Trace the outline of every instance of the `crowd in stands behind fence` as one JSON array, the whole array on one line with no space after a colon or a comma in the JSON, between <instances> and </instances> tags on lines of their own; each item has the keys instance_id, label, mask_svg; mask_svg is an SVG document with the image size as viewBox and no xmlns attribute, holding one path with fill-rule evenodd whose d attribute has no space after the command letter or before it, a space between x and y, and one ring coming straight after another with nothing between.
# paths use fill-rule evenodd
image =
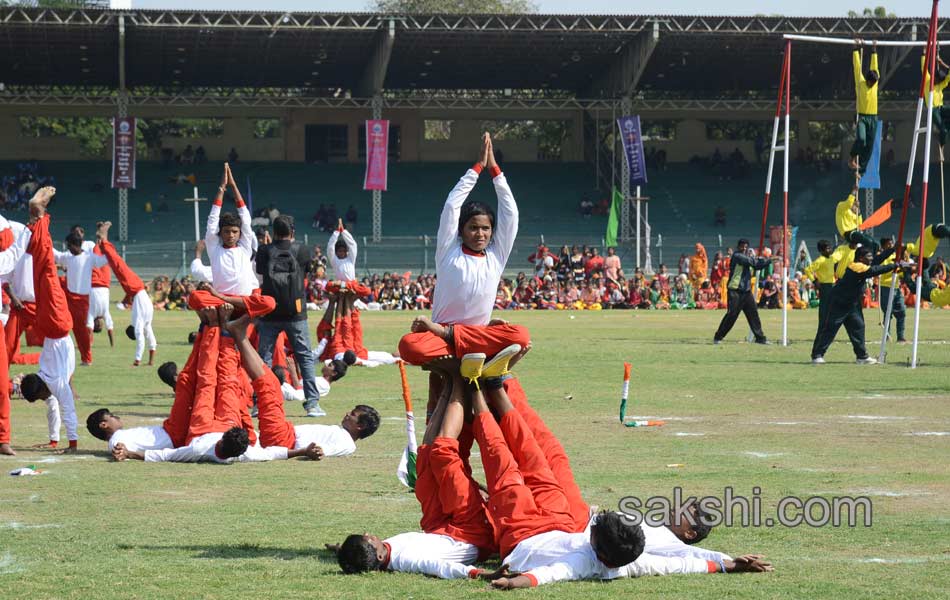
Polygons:
<instances>
[{"instance_id":1,"label":"crowd in stands behind fence","mask_svg":"<svg viewBox=\"0 0 950 600\"><path fill-rule=\"evenodd\" d=\"M526 262L526 269L513 278L503 278L498 285L495 306L498 310L594 310L617 309L653 310L717 310L726 308L727 287L732 249L709 258L702 244L697 244L693 255L683 255L673 271L662 263L655 274L648 274L639 269L625 269L615 248L608 247L604 257L595 246L562 246L556 254L541 243ZM358 279L370 292L359 298L362 308L372 310L430 310L436 279L435 274L406 272L370 273ZM815 309L819 303L816 284L806 274L807 260L803 255L796 262L789 280L787 299L783 297L779 258L775 256L769 266L755 274L758 307L762 309ZM175 280L161 275L148 285L156 310L187 310L187 299L198 283L190 277ZM307 268L306 289L308 305L317 310L327 305L328 260L320 244L313 246L313 258ZM950 270L942 258L935 257L929 266L929 273L937 287L944 288L950 281ZM864 307L879 307L877 282L866 291ZM914 290L901 283L902 294L908 306L916 306Z\"/></svg>"},{"instance_id":2,"label":"crowd in stands behind fence","mask_svg":"<svg viewBox=\"0 0 950 600\"><path fill-rule=\"evenodd\" d=\"M13 174L3 174L0 180L0 209L11 210L25 210L30 199L39 188L46 186L57 186L55 177L43 173L39 163L35 161L26 161L17 164Z\"/></svg>"}]
</instances>

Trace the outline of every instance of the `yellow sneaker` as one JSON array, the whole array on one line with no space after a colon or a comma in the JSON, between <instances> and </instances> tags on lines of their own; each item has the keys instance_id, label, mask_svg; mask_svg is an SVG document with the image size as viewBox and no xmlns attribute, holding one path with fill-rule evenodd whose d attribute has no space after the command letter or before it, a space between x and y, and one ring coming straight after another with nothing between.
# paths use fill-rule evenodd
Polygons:
<instances>
[{"instance_id":1,"label":"yellow sneaker","mask_svg":"<svg viewBox=\"0 0 950 600\"><path fill-rule=\"evenodd\" d=\"M496 378L507 374L510 360L521 351L522 347L517 344L513 344L498 352L492 359L485 363L481 371L481 378Z\"/></svg>"},{"instance_id":2,"label":"yellow sneaker","mask_svg":"<svg viewBox=\"0 0 950 600\"><path fill-rule=\"evenodd\" d=\"M483 367L486 357L485 353L471 353L465 355L461 358L460 373L463 378L473 383L477 383L478 378L482 376Z\"/></svg>"}]
</instances>

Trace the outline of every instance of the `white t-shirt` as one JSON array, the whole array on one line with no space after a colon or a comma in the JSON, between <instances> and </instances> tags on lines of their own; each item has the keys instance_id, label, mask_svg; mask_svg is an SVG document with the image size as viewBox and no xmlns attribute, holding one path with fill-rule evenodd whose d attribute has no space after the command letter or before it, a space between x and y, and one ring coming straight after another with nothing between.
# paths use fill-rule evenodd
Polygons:
<instances>
[{"instance_id":1,"label":"white t-shirt","mask_svg":"<svg viewBox=\"0 0 950 600\"><path fill-rule=\"evenodd\" d=\"M82 295L90 295L92 269L106 266L108 262L106 256L94 254L91 249L84 249L77 256L68 251L61 252L54 249L55 262L66 269L67 288L69 292Z\"/></svg>"},{"instance_id":2,"label":"white t-shirt","mask_svg":"<svg viewBox=\"0 0 950 600\"><path fill-rule=\"evenodd\" d=\"M9 283L13 292L22 302L35 302L35 297L33 275L33 262L32 255L24 252L16 262L13 271L3 278ZM15 237L26 236L23 241L28 245L32 233L23 224L16 222L9 222L11 228Z\"/></svg>"},{"instance_id":3,"label":"white t-shirt","mask_svg":"<svg viewBox=\"0 0 950 600\"><path fill-rule=\"evenodd\" d=\"M351 435L338 425L331 425L308 424L294 426L296 436L295 449L306 448L309 444L314 443L322 449L325 457L338 457L353 454L356 450L356 445Z\"/></svg>"},{"instance_id":4,"label":"white t-shirt","mask_svg":"<svg viewBox=\"0 0 950 600\"><path fill-rule=\"evenodd\" d=\"M386 569L399 572L423 574L444 579L468 578L479 570L469 565L478 558L478 548L474 545L456 540L448 536L418 532L406 532L384 540L390 549L390 559Z\"/></svg>"},{"instance_id":5,"label":"white t-shirt","mask_svg":"<svg viewBox=\"0 0 950 600\"><path fill-rule=\"evenodd\" d=\"M223 432L214 432L195 437L190 444L177 448L171 448L156 450L145 450L144 457L146 462L212 462L224 464L229 464L233 462L260 462L287 459L287 449L279 446L263 448L258 444L249 447L245 453L236 458L220 459L215 452L216 443L223 437Z\"/></svg>"},{"instance_id":6,"label":"white t-shirt","mask_svg":"<svg viewBox=\"0 0 950 600\"><path fill-rule=\"evenodd\" d=\"M285 382L281 384L282 395L285 401L301 401L305 400L304 390L300 389L297 389L290 383Z\"/></svg>"},{"instance_id":7,"label":"white t-shirt","mask_svg":"<svg viewBox=\"0 0 950 600\"><path fill-rule=\"evenodd\" d=\"M338 231L333 232L328 242L327 255L334 270L334 278L338 281L351 281L356 279L356 270L357 244L349 231L345 230L342 233ZM341 259L337 257L335 250L336 242L342 238L347 246L347 256Z\"/></svg>"},{"instance_id":8,"label":"white t-shirt","mask_svg":"<svg viewBox=\"0 0 950 600\"><path fill-rule=\"evenodd\" d=\"M483 255L473 255L465 252L458 236L458 221L462 206L477 182L478 174L470 168L450 193L441 214L436 253L437 282L435 287L432 306L432 320L437 323L448 324L485 325L489 322L495 301L498 284L512 249L518 231L519 215L515 200L503 174L499 174L493 181L498 201L498 213L492 239Z\"/></svg>"},{"instance_id":9,"label":"white t-shirt","mask_svg":"<svg viewBox=\"0 0 950 600\"><path fill-rule=\"evenodd\" d=\"M142 452L148 450L160 450L173 448L172 441L162 426L144 426L131 428L123 428L113 433L108 442L110 452L121 442L130 452Z\"/></svg>"},{"instance_id":10,"label":"white t-shirt","mask_svg":"<svg viewBox=\"0 0 950 600\"><path fill-rule=\"evenodd\" d=\"M217 291L222 294L240 296L249 296L259 285L251 262L251 258L256 240L250 225L251 217L246 205L237 209L241 224L241 235L236 246L232 248L223 248L218 234L221 206L213 204L208 217L205 240L207 252L211 261L212 284Z\"/></svg>"}]
</instances>

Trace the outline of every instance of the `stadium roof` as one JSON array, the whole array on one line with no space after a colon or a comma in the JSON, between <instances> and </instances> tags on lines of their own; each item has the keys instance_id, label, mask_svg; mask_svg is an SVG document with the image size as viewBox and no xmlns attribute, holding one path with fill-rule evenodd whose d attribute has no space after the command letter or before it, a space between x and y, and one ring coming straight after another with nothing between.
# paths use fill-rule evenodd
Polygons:
<instances>
[{"instance_id":1,"label":"stadium roof","mask_svg":"<svg viewBox=\"0 0 950 600\"><path fill-rule=\"evenodd\" d=\"M778 82L783 32L871 39L926 39L927 19L819 18L692 16L445 15L403 16L351 13L336 14L208 11L117 11L94 9L45 9L0 7L0 82L13 87L67 86L116 90L119 86L120 25L124 30L126 87L174 90L205 88L294 88L304 95L321 96L329 90L345 90L364 98L380 90L527 90L589 98L622 96L624 88L655 98L729 98L770 97ZM810 98L833 98L850 90L850 51L845 47L796 43L793 55L793 95ZM886 89L906 97L919 83L919 64L906 48L881 51Z\"/></svg>"}]
</instances>

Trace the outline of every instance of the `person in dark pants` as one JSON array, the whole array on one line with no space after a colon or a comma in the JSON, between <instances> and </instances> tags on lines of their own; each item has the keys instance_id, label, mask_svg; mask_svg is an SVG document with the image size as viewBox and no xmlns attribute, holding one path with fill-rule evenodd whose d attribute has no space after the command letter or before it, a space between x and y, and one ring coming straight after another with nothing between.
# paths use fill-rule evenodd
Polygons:
<instances>
[{"instance_id":1,"label":"person in dark pants","mask_svg":"<svg viewBox=\"0 0 950 600\"><path fill-rule=\"evenodd\" d=\"M831 241L826 240L818 240L817 247L820 256L805 269L804 274L815 282L819 295L818 322L816 337L820 332L827 317L831 294L835 281L835 265L842 257L841 247L833 250Z\"/></svg>"},{"instance_id":2,"label":"person in dark pants","mask_svg":"<svg viewBox=\"0 0 950 600\"><path fill-rule=\"evenodd\" d=\"M813 346L812 357L812 364L825 364L823 356L833 341L842 324L849 333L857 364L875 364L877 360L869 356L865 346L865 325L861 302L868 279L896 270L906 264L897 262L882 264L895 250L883 252L873 259L871 249L863 246L856 249L855 258L833 288L828 317Z\"/></svg>"},{"instance_id":3,"label":"person in dark pants","mask_svg":"<svg viewBox=\"0 0 950 600\"><path fill-rule=\"evenodd\" d=\"M906 310L901 286L902 278L899 276L895 278L890 273L880 278L880 308L885 318L891 293L896 289L893 300L892 317L896 323L897 343L906 343L905 332ZM894 241L890 238L883 238L879 241L882 252L890 252L891 256L882 261L882 265L893 264Z\"/></svg>"},{"instance_id":4,"label":"person in dark pants","mask_svg":"<svg viewBox=\"0 0 950 600\"><path fill-rule=\"evenodd\" d=\"M744 313L752 330L756 343L763 344L769 343L762 330L754 296L751 290L751 280L753 272L767 267L771 260L765 257L753 258L748 254L749 244L748 240L743 238L738 241L736 250L731 258L729 279L727 284L728 294L728 308L714 336L713 344L718 344L724 339L734 325L740 312Z\"/></svg>"},{"instance_id":5,"label":"person in dark pants","mask_svg":"<svg viewBox=\"0 0 950 600\"><path fill-rule=\"evenodd\" d=\"M277 337L281 331L285 332L293 350L295 361L299 365L303 382L305 399L304 406L308 416L317 417L327 414L319 407L319 393L317 388L313 354L310 349L310 341L307 322L305 276L312 257L308 246L294 242L295 230L293 216L279 215L273 221L274 242L260 247L256 256L256 271L263 276L261 288L262 294L273 297L276 302L275 310L259 319L256 324L259 335L258 350L264 363L271 365Z\"/></svg>"}]
</instances>

